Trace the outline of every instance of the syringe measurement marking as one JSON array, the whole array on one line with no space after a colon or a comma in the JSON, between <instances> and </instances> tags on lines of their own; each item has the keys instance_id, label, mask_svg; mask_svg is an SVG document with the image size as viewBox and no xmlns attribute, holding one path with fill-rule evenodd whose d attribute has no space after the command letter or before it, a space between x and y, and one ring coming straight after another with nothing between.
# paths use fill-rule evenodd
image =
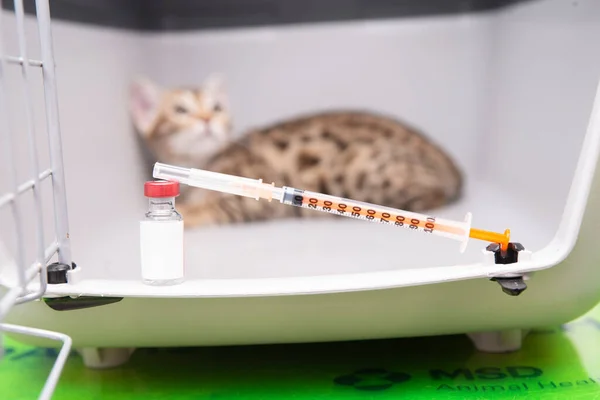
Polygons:
<instances>
[{"instance_id":1,"label":"syringe measurement marking","mask_svg":"<svg viewBox=\"0 0 600 400\"><path fill-rule=\"evenodd\" d=\"M344 215L348 212L352 218L365 219L371 222L375 222L387 224L393 221L395 226L404 227L415 230L420 228L427 233L433 233L436 228L435 221L435 217L429 217L424 221L414 218L408 219L407 217L397 214L393 214L386 212L379 212L375 210L361 207L357 205L333 202L329 200L321 200L311 197L306 197L295 194L294 199L296 204L301 204L302 207L327 212L338 215Z\"/></svg>"}]
</instances>

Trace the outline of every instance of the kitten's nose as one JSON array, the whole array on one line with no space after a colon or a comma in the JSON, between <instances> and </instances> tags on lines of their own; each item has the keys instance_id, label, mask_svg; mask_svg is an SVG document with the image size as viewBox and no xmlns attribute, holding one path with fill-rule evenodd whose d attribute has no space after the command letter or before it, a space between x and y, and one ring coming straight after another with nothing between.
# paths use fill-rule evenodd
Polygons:
<instances>
[{"instance_id":1,"label":"kitten's nose","mask_svg":"<svg viewBox=\"0 0 600 400\"><path fill-rule=\"evenodd\" d=\"M200 114L199 113L198 118L205 122L209 122L211 118L210 119L210 115L206 114Z\"/></svg>"}]
</instances>

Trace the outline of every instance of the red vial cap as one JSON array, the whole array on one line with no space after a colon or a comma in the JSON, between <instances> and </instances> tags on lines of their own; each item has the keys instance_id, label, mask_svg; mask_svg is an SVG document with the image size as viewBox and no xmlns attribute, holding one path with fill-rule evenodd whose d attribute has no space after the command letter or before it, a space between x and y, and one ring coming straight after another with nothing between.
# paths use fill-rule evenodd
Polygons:
<instances>
[{"instance_id":1,"label":"red vial cap","mask_svg":"<svg viewBox=\"0 0 600 400\"><path fill-rule=\"evenodd\" d=\"M149 181L145 182L144 187L144 195L147 197L157 198L170 197L177 197L180 193L180 189L179 182L171 181L158 180L156 181Z\"/></svg>"}]
</instances>

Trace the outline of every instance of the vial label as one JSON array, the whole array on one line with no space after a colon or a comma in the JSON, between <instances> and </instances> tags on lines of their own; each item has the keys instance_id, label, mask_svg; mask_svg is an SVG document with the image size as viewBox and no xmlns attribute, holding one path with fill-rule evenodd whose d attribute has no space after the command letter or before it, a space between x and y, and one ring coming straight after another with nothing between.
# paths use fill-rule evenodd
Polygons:
<instances>
[{"instance_id":1,"label":"vial label","mask_svg":"<svg viewBox=\"0 0 600 400\"><path fill-rule=\"evenodd\" d=\"M142 276L143 280L162 281L174 280L184 278L183 234L184 230L183 221L140 221L141 268Z\"/></svg>"}]
</instances>

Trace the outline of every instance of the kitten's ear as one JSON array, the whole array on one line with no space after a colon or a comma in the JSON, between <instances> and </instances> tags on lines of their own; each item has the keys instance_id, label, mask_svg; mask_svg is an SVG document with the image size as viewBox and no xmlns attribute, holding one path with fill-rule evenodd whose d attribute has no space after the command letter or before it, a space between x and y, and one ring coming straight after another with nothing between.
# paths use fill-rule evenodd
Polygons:
<instances>
[{"instance_id":1,"label":"kitten's ear","mask_svg":"<svg viewBox=\"0 0 600 400\"><path fill-rule=\"evenodd\" d=\"M204 86L205 90L207 90L215 94L215 95L224 96L226 91L225 84L225 79L223 75L219 73L213 73L205 79Z\"/></svg>"},{"instance_id":2,"label":"kitten's ear","mask_svg":"<svg viewBox=\"0 0 600 400\"><path fill-rule=\"evenodd\" d=\"M134 80L130 86L129 96L130 110L131 116L135 127L141 135L145 136L149 135L157 117L159 108L161 95L160 90L157 86L146 78L139 77Z\"/></svg>"},{"instance_id":3,"label":"kitten's ear","mask_svg":"<svg viewBox=\"0 0 600 400\"><path fill-rule=\"evenodd\" d=\"M230 112L230 107L228 94L226 88L225 79L223 75L219 73L212 73L209 77L205 79L203 86L204 92L210 96L215 102L219 103L226 112Z\"/></svg>"}]
</instances>

